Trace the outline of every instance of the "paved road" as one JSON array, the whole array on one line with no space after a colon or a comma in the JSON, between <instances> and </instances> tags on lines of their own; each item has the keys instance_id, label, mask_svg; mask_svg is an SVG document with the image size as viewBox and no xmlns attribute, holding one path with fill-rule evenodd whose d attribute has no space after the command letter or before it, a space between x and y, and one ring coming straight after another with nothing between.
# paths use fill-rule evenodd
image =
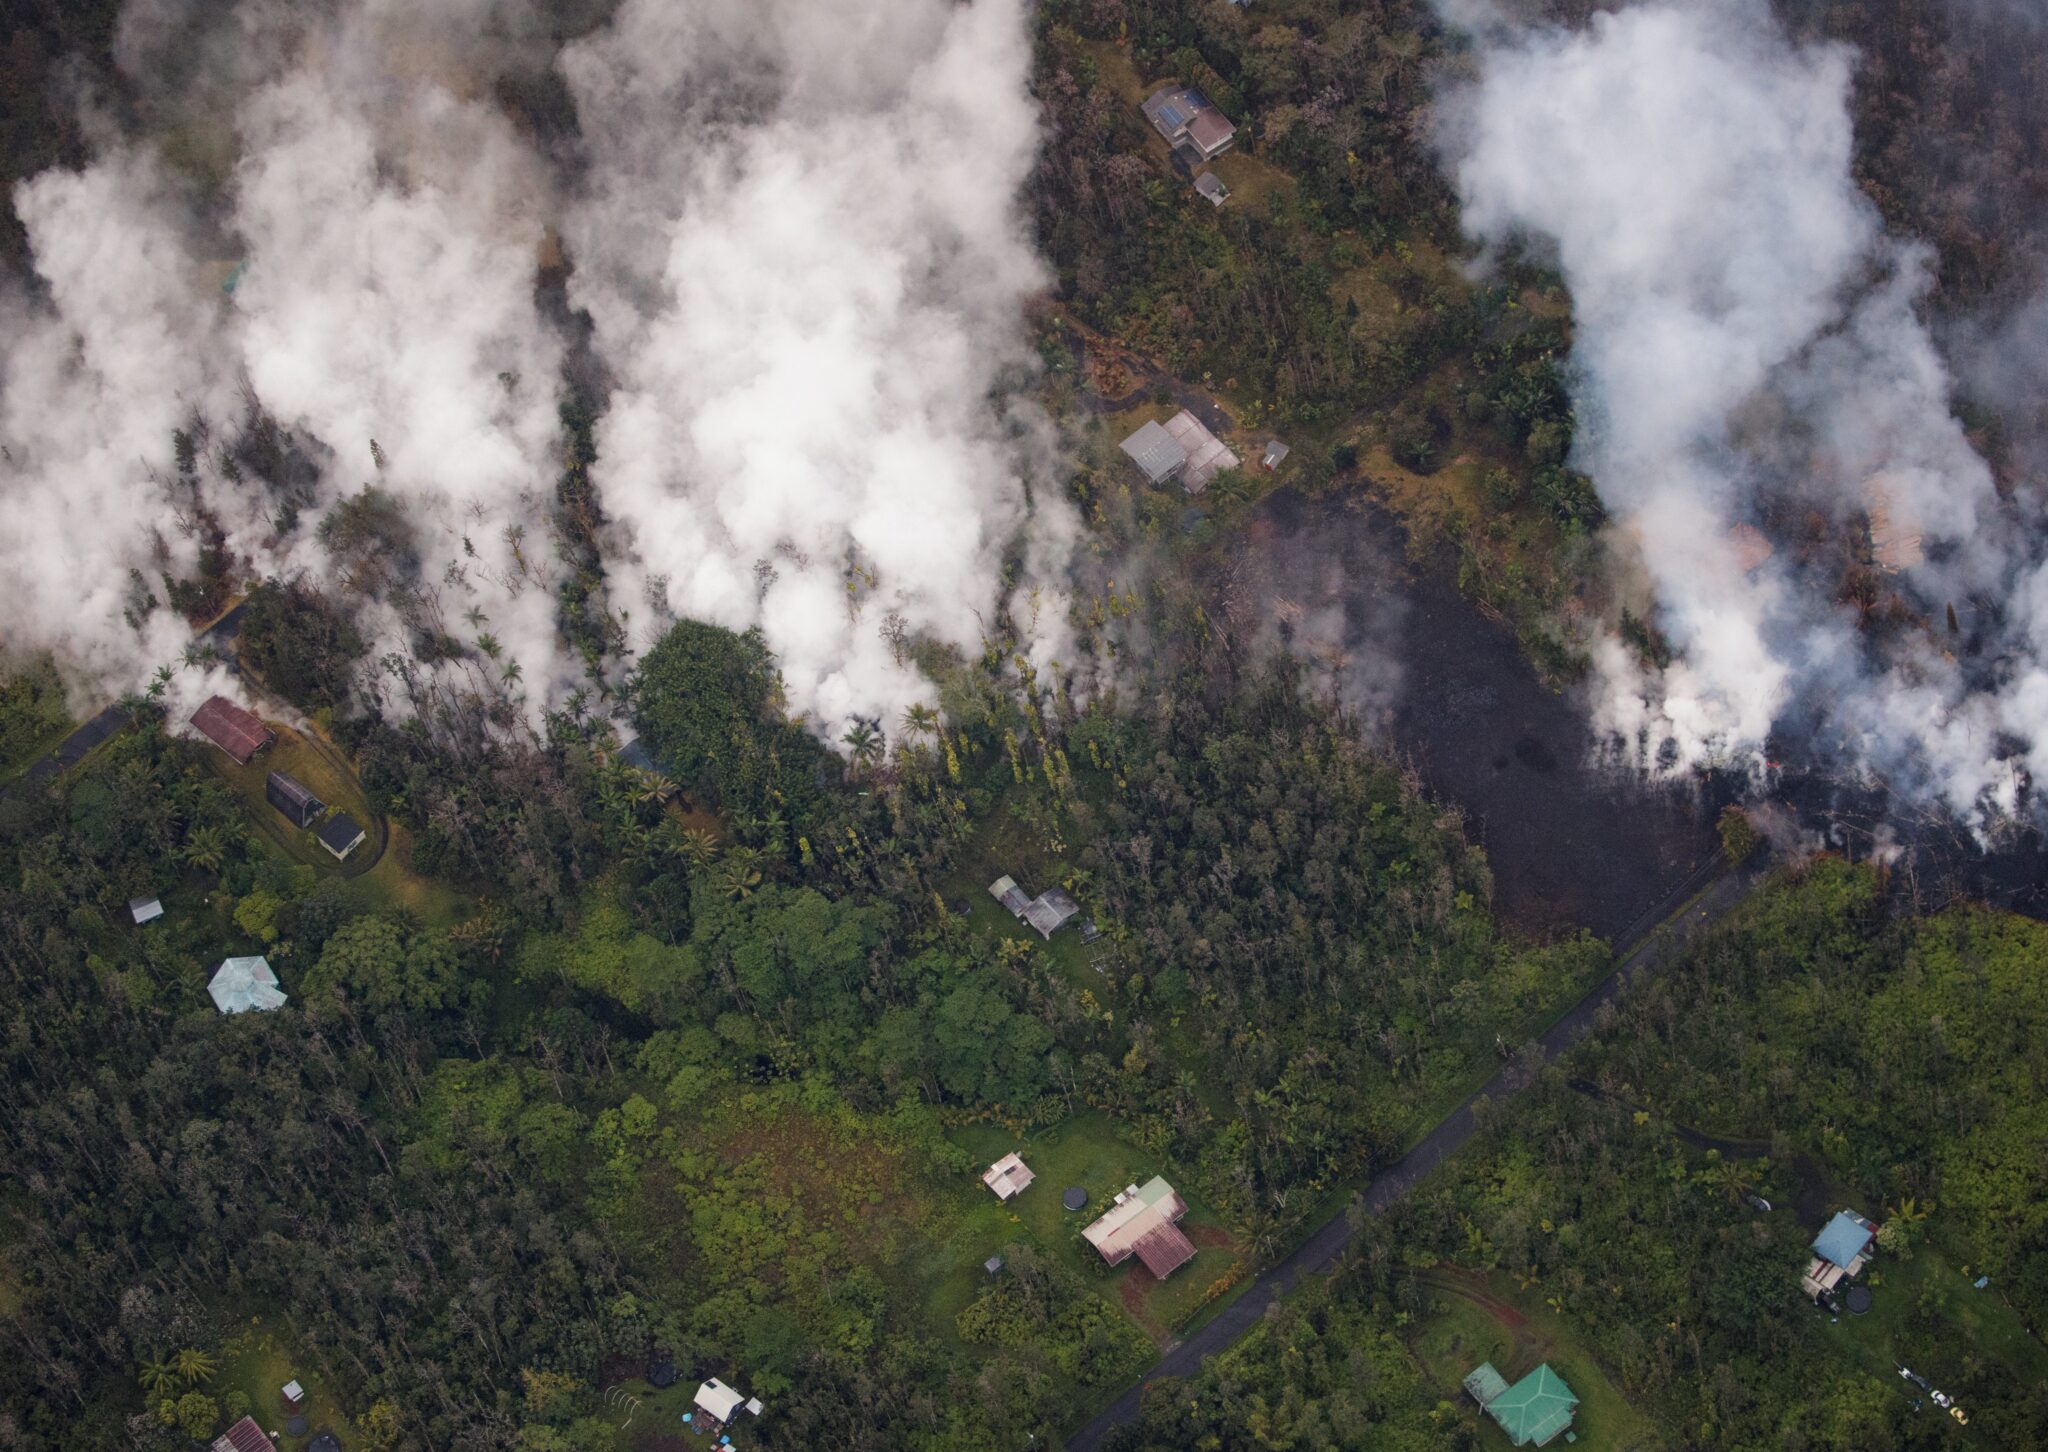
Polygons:
<instances>
[{"instance_id":1,"label":"paved road","mask_svg":"<svg viewBox=\"0 0 2048 1452\"><path fill-rule=\"evenodd\" d=\"M1153 1368L1065 1444L1069 1452L1092 1452L1113 1429L1136 1420L1145 1386L1158 1379L1193 1376L1207 1357L1225 1349L1262 1319L1268 1306L1291 1290L1305 1272L1327 1272L1353 1235L1346 1213L1338 1212L1293 1253L1255 1278L1251 1286L1204 1327L1170 1348ZM1589 1034L1599 1009L1653 972L1746 896L1760 875L1755 872L1713 874L1712 864L1660 906L1657 916L1631 939L1635 944L1618 967L1545 1032L1538 1041L1545 1060L1556 1058ZM1380 1213L1415 1188L1419 1181L1467 1142L1475 1131L1473 1104L1482 1095L1496 1102L1521 1090L1535 1066L1520 1061L1504 1068L1365 1188L1363 1200L1370 1213ZM1682 914L1665 919L1683 905Z\"/></svg>"}]
</instances>

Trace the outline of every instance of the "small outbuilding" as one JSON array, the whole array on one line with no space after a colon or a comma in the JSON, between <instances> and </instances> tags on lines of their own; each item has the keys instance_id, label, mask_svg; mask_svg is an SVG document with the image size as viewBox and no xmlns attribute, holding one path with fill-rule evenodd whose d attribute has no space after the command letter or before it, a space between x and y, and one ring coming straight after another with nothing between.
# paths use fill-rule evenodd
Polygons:
<instances>
[{"instance_id":1,"label":"small outbuilding","mask_svg":"<svg viewBox=\"0 0 2048 1452\"><path fill-rule=\"evenodd\" d=\"M321 845L339 861L344 861L365 839L364 829L347 812L338 812L317 830L316 836Z\"/></svg>"},{"instance_id":2,"label":"small outbuilding","mask_svg":"<svg viewBox=\"0 0 2048 1452\"><path fill-rule=\"evenodd\" d=\"M998 1274L1004 1267L1004 1259L999 1255L993 1255L984 1262L984 1271L991 1276Z\"/></svg>"},{"instance_id":3,"label":"small outbuilding","mask_svg":"<svg viewBox=\"0 0 2048 1452\"><path fill-rule=\"evenodd\" d=\"M1021 916L1030 899L1009 875L1004 875L989 885L988 891L1006 910Z\"/></svg>"},{"instance_id":4,"label":"small outbuilding","mask_svg":"<svg viewBox=\"0 0 2048 1452\"><path fill-rule=\"evenodd\" d=\"M1213 172L1203 172L1194 181L1195 190L1214 206L1220 208L1230 194L1229 187Z\"/></svg>"},{"instance_id":5,"label":"small outbuilding","mask_svg":"<svg viewBox=\"0 0 2048 1452\"><path fill-rule=\"evenodd\" d=\"M140 925L159 919L165 914L159 898L152 897L131 899L128 905L134 923Z\"/></svg>"},{"instance_id":6,"label":"small outbuilding","mask_svg":"<svg viewBox=\"0 0 2048 1452\"><path fill-rule=\"evenodd\" d=\"M326 806L309 788L285 772L272 770L266 778L266 800L296 827L303 829L313 825Z\"/></svg>"},{"instance_id":7,"label":"small outbuilding","mask_svg":"<svg viewBox=\"0 0 2048 1452\"><path fill-rule=\"evenodd\" d=\"M731 1422L736 1412L743 1409L755 1417L762 1415L763 1405L758 1398L747 1398L740 1392L716 1378L711 1378L701 1385L694 1397L694 1405L707 1421L707 1431L714 1433Z\"/></svg>"},{"instance_id":8,"label":"small outbuilding","mask_svg":"<svg viewBox=\"0 0 2048 1452\"><path fill-rule=\"evenodd\" d=\"M295 1413L303 1410L306 1397L303 1386L296 1378L287 1382L280 1390L281 1403L286 1411Z\"/></svg>"},{"instance_id":9,"label":"small outbuilding","mask_svg":"<svg viewBox=\"0 0 2048 1452\"><path fill-rule=\"evenodd\" d=\"M255 715L222 696L208 698L190 719L192 725L239 764L246 765L258 751L272 744L275 734Z\"/></svg>"},{"instance_id":10,"label":"small outbuilding","mask_svg":"<svg viewBox=\"0 0 2048 1452\"><path fill-rule=\"evenodd\" d=\"M1269 472L1275 471L1291 451L1288 445L1277 439L1268 440L1261 458L1261 467Z\"/></svg>"},{"instance_id":11,"label":"small outbuilding","mask_svg":"<svg viewBox=\"0 0 2048 1452\"><path fill-rule=\"evenodd\" d=\"M282 1006L288 999L266 959L262 956L231 957L223 961L209 982L208 991L221 1013L230 1014L252 1011L272 1011Z\"/></svg>"},{"instance_id":12,"label":"small outbuilding","mask_svg":"<svg viewBox=\"0 0 2048 1452\"><path fill-rule=\"evenodd\" d=\"M1011 1152L997 1161L982 1176L983 1181L996 1195L999 1200L1006 1202L1027 1188L1035 1178L1034 1172L1029 1169L1017 1152Z\"/></svg>"}]
</instances>

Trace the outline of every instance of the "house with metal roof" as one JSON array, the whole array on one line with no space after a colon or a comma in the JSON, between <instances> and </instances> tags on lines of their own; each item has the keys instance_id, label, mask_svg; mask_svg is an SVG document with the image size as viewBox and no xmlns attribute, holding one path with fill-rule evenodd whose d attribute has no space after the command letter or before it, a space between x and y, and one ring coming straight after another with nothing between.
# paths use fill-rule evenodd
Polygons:
<instances>
[{"instance_id":1,"label":"house with metal roof","mask_svg":"<svg viewBox=\"0 0 2048 1452\"><path fill-rule=\"evenodd\" d=\"M311 826L325 808L325 804L305 785L282 771L272 770L266 778L265 792L267 801L297 827L303 829Z\"/></svg>"},{"instance_id":2,"label":"house with metal roof","mask_svg":"<svg viewBox=\"0 0 2048 1452\"><path fill-rule=\"evenodd\" d=\"M1186 451L1172 435L1158 421L1148 421L1123 441L1119 448L1137 463L1149 482L1157 484L1177 474L1187 461Z\"/></svg>"},{"instance_id":3,"label":"house with metal roof","mask_svg":"<svg viewBox=\"0 0 2048 1452\"><path fill-rule=\"evenodd\" d=\"M338 812L317 830L316 837L320 844L338 860L344 861L365 838L365 830L347 812Z\"/></svg>"},{"instance_id":4,"label":"house with metal roof","mask_svg":"<svg viewBox=\"0 0 2048 1452\"><path fill-rule=\"evenodd\" d=\"M1016 1152L1011 1152L997 1161L982 1176L983 1181L996 1195L1000 1201L1007 1201L1020 1193L1034 1181L1035 1175Z\"/></svg>"},{"instance_id":5,"label":"house with metal roof","mask_svg":"<svg viewBox=\"0 0 2048 1452\"><path fill-rule=\"evenodd\" d=\"M1875 1224L1852 1210L1839 1210L1812 1242L1812 1257L1800 1281L1802 1292L1818 1303L1832 1305L1832 1294L1841 1283L1859 1276L1867 1263L1877 1229Z\"/></svg>"},{"instance_id":6,"label":"house with metal roof","mask_svg":"<svg viewBox=\"0 0 2048 1452\"><path fill-rule=\"evenodd\" d=\"M1004 875L990 885L988 891L1004 908L1016 915L1021 916L1030 900L1010 875Z\"/></svg>"},{"instance_id":7,"label":"house with metal roof","mask_svg":"<svg viewBox=\"0 0 2048 1452\"><path fill-rule=\"evenodd\" d=\"M226 958L209 981L208 992L222 1013L231 1014L249 1011L270 1011L282 1006L289 998L279 987L275 973L262 955Z\"/></svg>"},{"instance_id":8,"label":"house with metal roof","mask_svg":"<svg viewBox=\"0 0 2048 1452\"><path fill-rule=\"evenodd\" d=\"M1199 493L1221 470L1238 467L1240 460L1189 410L1183 409L1164 423L1148 422L1123 441L1121 449L1137 463L1150 482L1157 483L1176 476L1188 493Z\"/></svg>"},{"instance_id":9,"label":"house with metal roof","mask_svg":"<svg viewBox=\"0 0 2048 1452\"><path fill-rule=\"evenodd\" d=\"M207 700L190 718L191 725L240 764L246 765L255 753L274 742L274 733L252 713L221 696L215 695Z\"/></svg>"},{"instance_id":10,"label":"house with metal roof","mask_svg":"<svg viewBox=\"0 0 2048 1452\"><path fill-rule=\"evenodd\" d=\"M1540 1365L1512 1385L1487 1361L1465 1377L1463 1387L1503 1429L1513 1446L1545 1446L1562 1433L1568 1439L1579 1399L1547 1363Z\"/></svg>"},{"instance_id":11,"label":"house with metal roof","mask_svg":"<svg viewBox=\"0 0 2048 1452\"><path fill-rule=\"evenodd\" d=\"M1081 1232L1112 1267L1134 1255L1161 1281L1196 1255L1195 1247L1177 1224L1186 1215L1187 1205L1164 1178L1156 1176L1143 1186L1131 1185L1115 1197L1111 1209Z\"/></svg>"},{"instance_id":12,"label":"house with metal roof","mask_svg":"<svg viewBox=\"0 0 2048 1452\"><path fill-rule=\"evenodd\" d=\"M1079 913L1078 903L1067 892L1059 888L1050 888L1028 903L1019 914L1020 918L1040 934L1042 938L1049 940L1059 928Z\"/></svg>"},{"instance_id":13,"label":"house with metal roof","mask_svg":"<svg viewBox=\"0 0 2048 1452\"><path fill-rule=\"evenodd\" d=\"M1206 161L1229 149L1234 142L1234 125L1195 88L1170 83L1156 91L1141 104L1141 111L1170 146L1187 143Z\"/></svg>"}]
</instances>

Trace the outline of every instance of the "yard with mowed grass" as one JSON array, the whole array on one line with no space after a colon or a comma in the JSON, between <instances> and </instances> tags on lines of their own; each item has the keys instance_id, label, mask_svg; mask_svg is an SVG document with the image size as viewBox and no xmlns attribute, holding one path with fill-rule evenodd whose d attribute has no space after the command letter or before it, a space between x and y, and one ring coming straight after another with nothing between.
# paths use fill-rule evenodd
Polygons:
<instances>
[{"instance_id":1,"label":"yard with mowed grass","mask_svg":"<svg viewBox=\"0 0 2048 1452\"><path fill-rule=\"evenodd\" d=\"M1104 1297L1123 1308L1154 1342L1162 1344L1204 1305L1210 1286L1243 1267L1243 1254L1232 1231L1195 1199L1184 1176L1120 1137L1110 1117L1091 1111L1033 1135L1020 1136L998 1125L976 1124L955 1129L948 1137L974 1155L978 1164L968 1185L969 1203L934 1270L925 1298L933 1319L949 1324L977 1293L986 1276L982 1263L1009 1244L1023 1241L1055 1256ZM1197 1247L1196 1257L1160 1283L1134 1257L1112 1270L1080 1232L1110 1208L1116 1192L1163 1174L1190 1207L1181 1227ZM979 1180L980 1171L1015 1149L1036 1176L1032 1185L1008 1202L1000 1202ZM1061 1200L1065 1190L1077 1186L1088 1191L1088 1204L1079 1212L1066 1211Z\"/></svg>"},{"instance_id":2,"label":"yard with mowed grass","mask_svg":"<svg viewBox=\"0 0 2048 1452\"><path fill-rule=\"evenodd\" d=\"M1577 1439L1575 1446L1593 1452L1660 1452L1671 1445L1654 1423L1610 1380L1590 1348L1577 1338L1570 1327L1540 1302L1504 1288L1498 1279L1446 1268L1416 1273L1430 1298L1430 1308L1406 1333L1410 1350L1434 1382L1441 1395L1463 1409L1479 1411L1462 1387L1463 1377L1487 1360L1512 1384L1539 1364L1547 1362L1580 1400L1571 1429ZM1511 1444L1501 1428L1480 1412L1482 1448L1506 1448Z\"/></svg>"},{"instance_id":3,"label":"yard with mowed grass","mask_svg":"<svg viewBox=\"0 0 2048 1452\"><path fill-rule=\"evenodd\" d=\"M1927 1402L1920 1415L1941 1423L1956 1446L1989 1446L1985 1439L1945 1416L1896 1370L1903 1363L1969 1409L1970 1388L1976 1379L1993 1378L2013 1384L2048 1385L2048 1353L1999 1294L1996 1283L1979 1292L1974 1286L1975 1271L1962 1269L1937 1250L1922 1245L1907 1260L1880 1252L1860 1279L1873 1293L1868 1314L1831 1316L1817 1308L1813 1311L1822 1336L1865 1372L1895 1387L1907 1406L1917 1397ZM1911 1323L1921 1321L1916 1335Z\"/></svg>"},{"instance_id":4,"label":"yard with mowed grass","mask_svg":"<svg viewBox=\"0 0 2048 1452\"><path fill-rule=\"evenodd\" d=\"M332 1396L329 1379L295 1353L289 1331L260 1315L252 1319L224 1346L221 1366L204 1390L224 1401L232 1391L247 1396L251 1414L269 1432L280 1433L276 1445L291 1452L304 1447L322 1430L331 1430L347 1449L356 1445L357 1435L340 1403ZM282 1409L281 1388L296 1379L306 1392L307 1436L292 1436L284 1431L289 1415Z\"/></svg>"},{"instance_id":5,"label":"yard with mowed grass","mask_svg":"<svg viewBox=\"0 0 2048 1452\"><path fill-rule=\"evenodd\" d=\"M379 863L384 832L380 817L370 809L356 774L342 751L317 735L267 720L276 738L270 746L257 752L246 765L239 764L218 748L202 742L203 759L241 797L249 825L273 848L292 862L313 866L327 875L355 877L370 873ZM310 789L330 810L348 812L368 834L346 862L339 862L314 839L312 830L297 828L266 799L266 783L271 771L282 771Z\"/></svg>"}]
</instances>

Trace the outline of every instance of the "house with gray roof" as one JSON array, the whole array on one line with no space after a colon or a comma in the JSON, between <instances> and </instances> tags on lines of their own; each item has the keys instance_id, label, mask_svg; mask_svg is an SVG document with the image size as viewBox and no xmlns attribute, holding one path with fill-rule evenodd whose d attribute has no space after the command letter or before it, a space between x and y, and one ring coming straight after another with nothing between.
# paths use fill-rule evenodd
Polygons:
<instances>
[{"instance_id":1,"label":"house with gray roof","mask_svg":"<svg viewBox=\"0 0 2048 1452\"><path fill-rule=\"evenodd\" d=\"M1142 102L1141 111L1170 146L1190 145L1204 161L1212 160L1234 144L1234 125L1195 88L1169 83Z\"/></svg>"}]
</instances>

